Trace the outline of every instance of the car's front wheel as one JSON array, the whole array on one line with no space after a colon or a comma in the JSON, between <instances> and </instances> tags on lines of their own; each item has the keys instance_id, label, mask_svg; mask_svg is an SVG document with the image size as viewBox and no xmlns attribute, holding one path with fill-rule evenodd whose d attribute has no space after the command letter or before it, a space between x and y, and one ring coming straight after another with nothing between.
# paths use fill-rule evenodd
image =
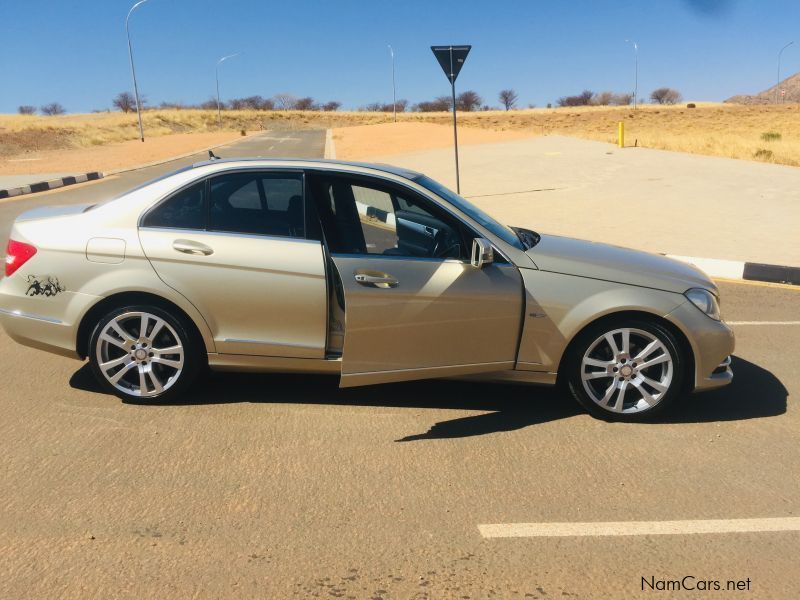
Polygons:
<instances>
[{"instance_id":1,"label":"car's front wheel","mask_svg":"<svg viewBox=\"0 0 800 600\"><path fill-rule=\"evenodd\" d=\"M150 306L125 306L111 311L100 319L91 336L89 358L93 372L103 387L124 399L137 400L168 400L177 396L187 389L199 372L202 362L202 355L187 326L179 319L158 307Z\"/></svg>"},{"instance_id":2,"label":"car's front wheel","mask_svg":"<svg viewBox=\"0 0 800 600\"><path fill-rule=\"evenodd\" d=\"M682 393L684 360L680 346L673 333L658 323L645 320L630 320L602 322L585 330L572 346L567 361L567 384L574 398L593 415L607 420L630 421L646 420L661 412Z\"/></svg>"}]
</instances>

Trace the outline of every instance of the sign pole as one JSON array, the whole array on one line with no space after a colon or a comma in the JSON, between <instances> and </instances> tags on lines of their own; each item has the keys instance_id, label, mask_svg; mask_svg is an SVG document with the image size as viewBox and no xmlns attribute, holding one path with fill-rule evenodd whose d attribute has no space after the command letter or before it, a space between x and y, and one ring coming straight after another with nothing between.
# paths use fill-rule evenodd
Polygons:
<instances>
[{"instance_id":1,"label":"sign pole","mask_svg":"<svg viewBox=\"0 0 800 600\"><path fill-rule=\"evenodd\" d=\"M451 46L430 46L433 52L448 79L451 85L453 120L454 138L454 149L457 193L460 193L460 181L458 147L457 124L457 113L455 83L457 77L464 63L471 48L469 45L457 46L449 45Z\"/></svg>"},{"instance_id":2,"label":"sign pole","mask_svg":"<svg viewBox=\"0 0 800 600\"><path fill-rule=\"evenodd\" d=\"M450 66L451 70L450 74L452 95L453 116L454 138L455 165L456 173L457 194L460 194L460 185L459 162L458 149L457 126L457 114L455 86L455 78L453 72L453 50L450 46Z\"/></svg>"}]
</instances>

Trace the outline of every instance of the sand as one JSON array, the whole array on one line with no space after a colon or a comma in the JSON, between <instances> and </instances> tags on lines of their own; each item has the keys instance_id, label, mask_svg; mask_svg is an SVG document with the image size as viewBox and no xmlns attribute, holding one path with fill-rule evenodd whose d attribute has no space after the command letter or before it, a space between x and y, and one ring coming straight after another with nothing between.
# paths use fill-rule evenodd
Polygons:
<instances>
[{"instance_id":1,"label":"sand","mask_svg":"<svg viewBox=\"0 0 800 600\"><path fill-rule=\"evenodd\" d=\"M25 175L33 173L79 173L95 171L104 172L132 167L166 159L188 153L201 151L209 147L233 141L241 137L240 132L225 131L209 133L172 134L145 139L144 143L137 139L124 142L92 147L31 152L8 159L0 159L0 175Z\"/></svg>"},{"instance_id":2,"label":"sand","mask_svg":"<svg viewBox=\"0 0 800 600\"><path fill-rule=\"evenodd\" d=\"M403 154L416 151L452 147L453 143L453 126L428 123L412 122L393 123L335 128L333 134L337 159L362 160L396 154ZM459 145L469 145L501 142L536 137L532 132L523 130L510 130L500 131L470 127L459 127L458 132Z\"/></svg>"}]
</instances>

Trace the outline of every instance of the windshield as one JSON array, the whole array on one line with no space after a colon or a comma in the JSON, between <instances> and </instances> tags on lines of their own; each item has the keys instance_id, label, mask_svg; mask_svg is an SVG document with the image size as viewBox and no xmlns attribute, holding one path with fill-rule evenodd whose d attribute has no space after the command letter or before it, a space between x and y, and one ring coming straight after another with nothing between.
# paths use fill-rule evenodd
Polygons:
<instances>
[{"instance_id":1,"label":"windshield","mask_svg":"<svg viewBox=\"0 0 800 600\"><path fill-rule=\"evenodd\" d=\"M417 183L441 197L460 210L508 244L521 250L525 249L524 245L516 233L509 227L501 224L465 199L434 180L424 175L422 175L413 180Z\"/></svg>"}]
</instances>

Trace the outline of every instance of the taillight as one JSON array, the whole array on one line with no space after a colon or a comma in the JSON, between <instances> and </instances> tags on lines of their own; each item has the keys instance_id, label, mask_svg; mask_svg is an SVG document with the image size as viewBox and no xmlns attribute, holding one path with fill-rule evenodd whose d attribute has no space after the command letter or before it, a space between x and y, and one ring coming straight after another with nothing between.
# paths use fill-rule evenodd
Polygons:
<instances>
[{"instance_id":1,"label":"taillight","mask_svg":"<svg viewBox=\"0 0 800 600\"><path fill-rule=\"evenodd\" d=\"M10 276L20 268L27 261L36 254L37 249L32 245L12 240L8 240L7 253L5 261L5 275Z\"/></svg>"}]
</instances>

